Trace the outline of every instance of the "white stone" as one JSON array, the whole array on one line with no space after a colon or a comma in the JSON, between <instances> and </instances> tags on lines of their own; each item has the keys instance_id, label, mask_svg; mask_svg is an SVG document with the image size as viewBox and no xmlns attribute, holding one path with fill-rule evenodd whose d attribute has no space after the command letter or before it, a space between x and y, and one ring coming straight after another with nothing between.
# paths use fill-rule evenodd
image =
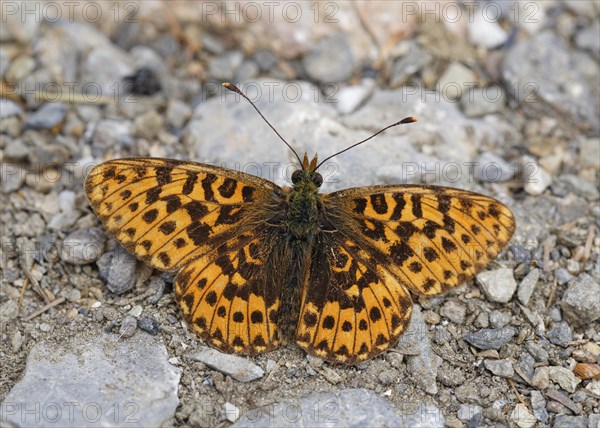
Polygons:
<instances>
[{"instance_id":1,"label":"white stone","mask_svg":"<svg viewBox=\"0 0 600 428\"><path fill-rule=\"evenodd\" d=\"M358 85L343 87L338 93L333 95L333 99L337 99L336 108L341 114L348 114L354 112L372 93L375 87L374 79L365 79Z\"/></svg>"},{"instance_id":2,"label":"white stone","mask_svg":"<svg viewBox=\"0 0 600 428\"><path fill-rule=\"evenodd\" d=\"M224 409L227 420L231 422L235 422L239 419L240 415L240 409L236 406L233 404L229 402L225 402L224 405Z\"/></svg>"},{"instance_id":3,"label":"white stone","mask_svg":"<svg viewBox=\"0 0 600 428\"><path fill-rule=\"evenodd\" d=\"M502 268L491 271L484 271L477 275L476 280L481 286L487 298L492 302L505 303L510 301L517 287L517 284L514 278L512 269L505 268Z\"/></svg>"},{"instance_id":4,"label":"white stone","mask_svg":"<svg viewBox=\"0 0 600 428\"><path fill-rule=\"evenodd\" d=\"M497 22L493 21L488 17L484 16L483 9L474 13L473 19L469 22L468 29L468 33L469 41L473 44L485 47L491 49L495 48L505 43L509 35Z\"/></svg>"},{"instance_id":5,"label":"white stone","mask_svg":"<svg viewBox=\"0 0 600 428\"><path fill-rule=\"evenodd\" d=\"M472 87L477 83L477 79L474 73L466 66L458 62L453 62L448 67L438 81L438 91L440 91L444 99L458 99Z\"/></svg>"},{"instance_id":6,"label":"white stone","mask_svg":"<svg viewBox=\"0 0 600 428\"><path fill-rule=\"evenodd\" d=\"M516 405L511 414L511 419L515 424L521 428L531 428L535 426L536 422L536 418L531 414L526 406L520 403Z\"/></svg>"},{"instance_id":7,"label":"white stone","mask_svg":"<svg viewBox=\"0 0 600 428\"><path fill-rule=\"evenodd\" d=\"M532 269L523 279L519 285L518 294L518 299L523 305L527 305L532 294L539 279L540 275L540 269Z\"/></svg>"}]
</instances>

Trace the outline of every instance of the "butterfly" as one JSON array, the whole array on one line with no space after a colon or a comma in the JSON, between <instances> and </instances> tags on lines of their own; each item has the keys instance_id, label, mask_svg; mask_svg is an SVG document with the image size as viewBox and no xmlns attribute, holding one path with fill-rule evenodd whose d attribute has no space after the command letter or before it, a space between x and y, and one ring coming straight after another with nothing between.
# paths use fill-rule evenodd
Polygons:
<instances>
[{"instance_id":1,"label":"butterfly","mask_svg":"<svg viewBox=\"0 0 600 428\"><path fill-rule=\"evenodd\" d=\"M92 208L113 237L127 250L157 270L177 272L174 281L175 296L188 326L212 346L224 352L253 355L274 350L282 344L294 341L306 352L334 363L358 364L385 351L396 343L411 319L412 294L431 296L448 291L473 277L497 256L512 236L515 226L514 216L506 206L491 197L463 190L425 185L380 185L348 189L320 195L319 189L323 182L316 154L310 161L305 153L303 160L295 153L301 167L291 175L292 186L287 188L245 173L206 164L155 158L111 159L92 168L85 181L85 190ZM336 154L369 140L392 126L416 121L409 117ZM235 85L225 84L227 88L247 98ZM271 128L278 134L255 106L251 103Z\"/></svg>"}]
</instances>

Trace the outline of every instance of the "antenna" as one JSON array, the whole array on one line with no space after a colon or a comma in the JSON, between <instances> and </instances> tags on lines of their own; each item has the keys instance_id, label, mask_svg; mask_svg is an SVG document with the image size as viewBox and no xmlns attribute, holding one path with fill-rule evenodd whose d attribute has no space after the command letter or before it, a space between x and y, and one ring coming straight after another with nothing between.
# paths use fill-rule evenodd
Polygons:
<instances>
[{"instance_id":1,"label":"antenna","mask_svg":"<svg viewBox=\"0 0 600 428\"><path fill-rule=\"evenodd\" d=\"M403 124L413 123L417 121L417 119L411 116L403 119L400 121L387 126L375 133L369 137L350 146L326 158L322 161L316 166L315 171L323 164L328 160L353 148L371 139L390 128Z\"/></svg>"},{"instance_id":2,"label":"antenna","mask_svg":"<svg viewBox=\"0 0 600 428\"><path fill-rule=\"evenodd\" d=\"M290 145L269 122L255 105L239 88L228 82L226 82L221 85L229 90L238 94L248 101L252 106L268 125L275 133L287 146L294 154L298 160L301 167L302 167L303 163L296 151Z\"/></svg>"}]
</instances>

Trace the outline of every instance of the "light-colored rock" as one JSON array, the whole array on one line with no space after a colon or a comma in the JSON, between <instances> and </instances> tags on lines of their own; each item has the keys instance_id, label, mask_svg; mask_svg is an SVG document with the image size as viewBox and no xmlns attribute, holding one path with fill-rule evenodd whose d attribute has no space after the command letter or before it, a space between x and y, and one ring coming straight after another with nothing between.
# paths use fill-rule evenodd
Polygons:
<instances>
[{"instance_id":1,"label":"light-colored rock","mask_svg":"<svg viewBox=\"0 0 600 428\"><path fill-rule=\"evenodd\" d=\"M92 426L125 426L138 427L161 426L173 417L179 402L177 394L181 371L167 362L167 351L160 338L144 334L139 334L127 340L118 340L118 335L100 334L93 339L88 335L76 335L70 340L37 343L30 352L24 376L11 390L2 404L2 421L10 426L44 427L49 426L73 427ZM37 407L45 409L43 413L29 411Z\"/></svg>"},{"instance_id":2,"label":"light-colored rock","mask_svg":"<svg viewBox=\"0 0 600 428\"><path fill-rule=\"evenodd\" d=\"M240 382L249 382L261 378L264 374L264 370L250 360L236 355L222 353L214 349L206 347L189 355L188 358L192 360L201 362L214 369L230 376Z\"/></svg>"},{"instance_id":3,"label":"light-colored rock","mask_svg":"<svg viewBox=\"0 0 600 428\"><path fill-rule=\"evenodd\" d=\"M518 299L523 305L527 305L532 294L539 279L540 275L540 269L534 268L527 274L519 284L519 288L517 294Z\"/></svg>"},{"instance_id":4,"label":"light-colored rock","mask_svg":"<svg viewBox=\"0 0 600 428\"><path fill-rule=\"evenodd\" d=\"M506 268L502 268L490 271L484 271L477 275L476 280L481 286L487 298L492 302L505 303L510 301L517 287L517 284L514 278L512 269Z\"/></svg>"},{"instance_id":5,"label":"light-colored rock","mask_svg":"<svg viewBox=\"0 0 600 428\"><path fill-rule=\"evenodd\" d=\"M533 428L536 424L536 419L529 411L527 407L524 404L520 403L515 406L515 407L511 413L510 418L515 424L521 428Z\"/></svg>"}]
</instances>

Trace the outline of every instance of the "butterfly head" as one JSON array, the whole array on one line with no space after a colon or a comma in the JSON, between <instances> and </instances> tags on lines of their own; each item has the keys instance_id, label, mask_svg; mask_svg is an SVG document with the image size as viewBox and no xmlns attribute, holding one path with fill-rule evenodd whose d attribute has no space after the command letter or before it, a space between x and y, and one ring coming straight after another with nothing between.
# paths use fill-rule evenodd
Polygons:
<instances>
[{"instance_id":1,"label":"butterfly head","mask_svg":"<svg viewBox=\"0 0 600 428\"><path fill-rule=\"evenodd\" d=\"M299 188L313 187L314 186L316 190L322 185L323 181L323 177L316 171L317 165L317 156L316 154L310 162L309 161L306 152L302 164L302 169L294 171L291 177L294 188L298 189Z\"/></svg>"}]
</instances>

